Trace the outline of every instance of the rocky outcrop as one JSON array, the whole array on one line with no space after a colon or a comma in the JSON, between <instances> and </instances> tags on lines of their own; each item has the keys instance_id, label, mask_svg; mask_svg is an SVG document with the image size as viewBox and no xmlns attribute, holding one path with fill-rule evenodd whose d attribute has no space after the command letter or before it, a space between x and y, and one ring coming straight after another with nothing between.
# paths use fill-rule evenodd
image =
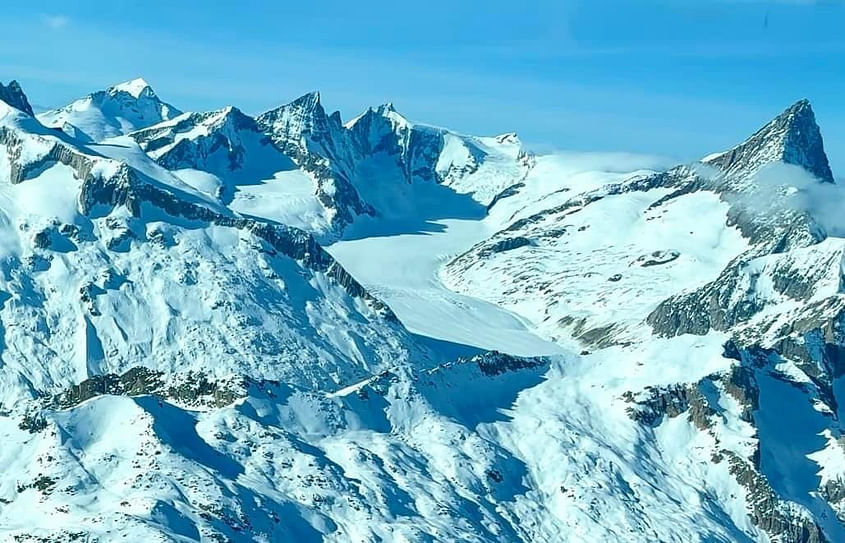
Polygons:
<instances>
[{"instance_id":1,"label":"rocky outcrop","mask_svg":"<svg viewBox=\"0 0 845 543\"><path fill-rule=\"evenodd\" d=\"M262 114L255 118L258 124L268 135L279 149L288 156L301 168L313 177L317 186L316 195L323 206L336 212L333 222L340 230L358 215L375 215L375 211L370 205L363 201L352 183L350 175L353 170L352 158L345 140L345 131L338 112L328 116L320 103L319 93L314 92L303 96L288 104Z\"/></svg>"},{"instance_id":2,"label":"rocky outcrop","mask_svg":"<svg viewBox=\"0 0 845 543\"><path fill-rule=\"evenodd\" d=\"M712 423L709 419L715 412L700 389L701 383L689 385L678 385L667 387L647 387L640 398L629 392L624 397L625 401L636 405L626 409L632 419L645 424L656 426L660 424L664 417L674 418L688 411L689 420L700 430L705 430L711 427Z\"/></svg>"},{"instance_id":3,"label":"rocky outcrop","mask_svg":"<svg viewBox=\"0 0 845 543\"><path fill-rule=\"evenodd\" d=\"M520 236L503 239L496 242L489 246L484 247L480 254L482 256L489 253L498 253L508 251L527 246L532 245L532 241L528 238Z\"/></svg>"},{"instance_id":4,"label":"rocky outcrop","mask_svg":"<svg viewBox=\"0 0 845 543\"><path fill-rule=\"evenodd\" d=\"M109 209L119 206L127 208L135 216L141 215L141 204L146 203L158 208L172 216L202 221L247 231L268 244L271 250L298 261L313 271L324 273L335 280L353 296L361 298L384 317L395 321L395 316L385 304L375 298L326 252L312 235L293 227L241 217L214 210L184 198L155 184L146 177L124 163L114 163L102 171L115 171L109 176L93 170L98 162L111 162L106 159L86 155L55 139L32 135L25 136L34 140L43 150L39 156L24 161L20 155L24 146L31 143L14 130L0 126L0 144L6 145L11 169L10 179L13 184L21 183L58 163L70 167L82 182L78 198L80 213L91 214L99 204Z\"/></svg>"},{"instance_id":5,"label":"rocky outcrop","mask_svg":"<svg viewBox=\"0 0 845 543\"><path fill-rule=\"evenodd\" d=\"M15 130L5 127L0 127L0 144L5 145L10 166L10 182L14 185L36 176L49 167L57 163L61 163L72 168L79 179L88 177L94 164L92 159L55 140L34 136L23 137ZM38 156L23 156L24 152L32 152L26 147L34 142L40 149Z\"/></svg>"},{"instance_id":6,"label":"rocky outcrop","mask_svg":"<svg viewBox=\"0 0 845 543\"><path fill-rule=\"evenodd\" d=\"M139 366L130 369L122 374L109 374L93 376L53 397L51 403L53 408L68 409L97 396L108 395L130 396L151 395L187 406L218 407L229 405L238 399L246 397L251 389L268 390L278 387L278 383L261 380L254 380L246 376L241 376L225 380L216 380L203 373L191 372L184 374L167 375L162 372Z\"/></svg>"},{"instance_id":7,"label":"rocky outcrop","mask_svg":"<svg viewBox=\"0 0 845 543\"><path fill-rule=\"evenodd\" d=\"M0 84L0 100L13 107L31 116L35 115L27 98L20 85L17 81L13 80L7 85Z\"/></svg>"},{"instance_id":8,"label":"rocky outcrop","mask_svg":"<svg viewBox=\"0 0 845 543\"><path fill-rule=\"evenodd\" d=\"M833 183L834 179L824 149L822 137L809 101L804 99L795 103L741 144L731 150L708 159L706 162L721 169L727 177L737 179L747 177L766 164L778 162L800 166L823 182Z\"/></svg>"},{"instance_id":9,"label":"rocky outcrop","mask_svg":"<svg viewBox=\"0 0 845 543\"><path fill-rule=\"evenodd\" d=\"M772 540L787 543L823 543L828 542L820 527L804 513L793 506L780 500L764 476L758 471L758 467L754 463L740 457L731 451L723 450L722 454L727 458L730 472L747 491L746 500L749 506L749 515L754 525L764 531Z\"/></svg>"},{"instance_id":10,"label":"rocky outcrop","mask_svg":"<svg viewBox=\"0 0 845 543\"><path fill-rule=\"evenodd\" d=\"M243 139L247 135L252 136L261 145L272 145L269 138L263 135L255 120L233 107L228 107L223 110L205 113L193 113L180 116L172 122L158 124L129 134L137 142L141 148L167 169L174 170L185 168L192 168L209 171L208 161L212 156L221 151L228 157L228 170L235 171L243 168L246 151ZM193 130L200 133L194 137L184 137Z\"/></svg>"},{"instance_id":11,"label":"rocky outcrop","mask_svg":"<svg viewBox=\"0 0 845 543\"><path fill-rule=\"evenodd\" d=\"M541 357L520 357L494 351L491 351L469 357L463 357L458 359L456 363L461 364L469 363L477 365L483 374L489 376L499 375L524 369L533 369L546 367L549 363L548 359Z\"/></svg>"},{"instance_id":12,"label":"rocky outcrop","mask_svg":"<svg viewBox=\"0 0 845 543\"><path fill-rule=\"evenodd\" d=\"M686 413L690 422L699 430L711 433L719 446L718 436L713 431L715 417L725 417L718 400L721 394L729 394L741 407L740 419L753 423L753 412L758 408L759 392L754 375L755 369L742 364L737 364L726 372L709 376L696 383L659 387L649 387L638 393L628 392L623 395L623 399L632 405L626 409L631 419L650 426L658 426L665 417L673 418ZM720 446L713 455L712 462L719 463L727 460L730 473L745 490L749 516L754 525L766 533L772 540L793 543L823 543L827 541L819 525L802 510L790 502L781 499L761 472L759 443L748 459L734 451ZM730 343L725 346L727 356L739 356L736 346ZM754 357L745 357L746 361Z\"/></svg>"}]
</instances>

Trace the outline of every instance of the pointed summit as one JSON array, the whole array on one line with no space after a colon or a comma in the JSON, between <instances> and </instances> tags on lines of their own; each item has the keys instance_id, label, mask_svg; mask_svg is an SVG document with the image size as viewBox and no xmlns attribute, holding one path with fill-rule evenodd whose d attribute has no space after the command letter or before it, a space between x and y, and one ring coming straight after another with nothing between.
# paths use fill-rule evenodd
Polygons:
<instances>
[{"instance_id":1,"label":"pointed summit","mask_svg":"<svg viewBox=\"0 0 845 543\"><path fill-rule=\"evenodd\" d=\"M35 115L24 92L19 84L16 80L12 80L6 87L0 82L0 100L13 107L31 116Z\"/></svg>"},{"instance_id":2,"label":"pointed summit","mask_svg":"<svg viewBox=\"0 0 845 543\"><path fill-rule=\"evenodd\" d=\"M800 166L824 182L834 183L834 179L824 149L822 136L809 100L803 99L795 103L741 144L727 152L708 157L703 161L725 171L726 174L744 176L750 175L769 163L778 162Z\"/></svg>"},{"instance_id":3,"label":"pointed summit","mask_svg":"<svg viewBox=\"0 0 845 543\"><path fill-rule=\"evenodd\" d=\"M321 99L319 91L312 91L296 99L283 107L301 109L307 111L311 111L321 107Z\"/></svg>"},{"instance_id":4,"label":"pointed summit","mask_svg":"<svg viewBox=\"0 0 845 543\"><path fill-rule=\"evenodd\" d=\"M306 145L305 140L318 141L328 145L332 138L332 132L338 129L340 125L335 125L339 118L330 119L321 104L319 92L315 91L306 94L289 103L268 111L257 116L256 121L275 141L283 147L291 145L300 147Z\"/></svg>"}]
</instances>

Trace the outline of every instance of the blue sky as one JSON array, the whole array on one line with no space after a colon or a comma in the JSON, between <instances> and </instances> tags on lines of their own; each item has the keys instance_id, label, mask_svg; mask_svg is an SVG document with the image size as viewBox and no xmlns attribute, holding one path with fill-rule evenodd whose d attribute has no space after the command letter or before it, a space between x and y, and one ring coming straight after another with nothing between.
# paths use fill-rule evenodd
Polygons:
<instances>
[{"instance_id":1,"label":"blue sky","mask_svg":"<svg viewBox=\"0 0 845 543\"><path fill-rule=\"evenodd\" d=\"M845 2L798 0L597 0L544 2L432 0L425 2L302 2L242 0L238 2L103 1L13 2L4 6L0 27L0 80L19 79L35 105L55 107L98 88L143 75L162 97L185 110L210 109L232 104L253 113L290 100L314 88L321 91L326 108L350 118L369 105L390 101L411 119L479 135L515 131L533 148L641 152L687 160L732 146L798 98L812 99L837 177L845 174Z\"/></svg>"}]
</instances>

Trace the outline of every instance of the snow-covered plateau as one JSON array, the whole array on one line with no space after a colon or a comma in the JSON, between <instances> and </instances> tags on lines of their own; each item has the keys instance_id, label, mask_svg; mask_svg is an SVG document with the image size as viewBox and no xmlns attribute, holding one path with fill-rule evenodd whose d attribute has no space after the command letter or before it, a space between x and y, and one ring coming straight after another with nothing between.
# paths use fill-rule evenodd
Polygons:
<instances>
[{"instance_id":1,"label":"snow-covered plateau","mask_svg":"<svg viewBox=\"0 0 845 543\"><path fill-rule=\"evenodd\" d=\"M350 120L326 111L317 92L253 117L234 107L208 112L180 112L138 78L35 116L20 84L0 85L0 509L0 541L33 542L559 542L747 542L816 543L845 541L845 194L834 181L810 102L798 101L736 147L678 167L631 155L562 152L536 156L513 134L477 138L407 120L390 103L371 108Z\"/></svg>"}]
</instances>

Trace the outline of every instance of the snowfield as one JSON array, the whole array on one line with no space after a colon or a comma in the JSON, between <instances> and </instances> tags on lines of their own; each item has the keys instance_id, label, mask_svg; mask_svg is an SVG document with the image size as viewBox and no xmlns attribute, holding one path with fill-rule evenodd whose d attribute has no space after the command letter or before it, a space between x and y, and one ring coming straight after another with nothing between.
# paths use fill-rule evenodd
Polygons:
<instances>
[{"instance_id":1,"label":"snowfield","mask_svg":"<svg viewBox=\"0 0 845 543\"><path fill-rule=\"evenodd\" d=\"M839 200L810 103L797 102L736 148L675 168L656 157L566 152L535 156L512 134L479 138L409 121L388 103L348 120L326 112L316 92L252 118L232 106L213 112L181 112L160 100L144 80L132 80L35 118L17 84L1 87L0 118L0 443L0 541L306 542L447 541L777 542L813 543L845 541L845 441L840 420L845 399L845 296Z\"/></svg>"}]
</instances>

